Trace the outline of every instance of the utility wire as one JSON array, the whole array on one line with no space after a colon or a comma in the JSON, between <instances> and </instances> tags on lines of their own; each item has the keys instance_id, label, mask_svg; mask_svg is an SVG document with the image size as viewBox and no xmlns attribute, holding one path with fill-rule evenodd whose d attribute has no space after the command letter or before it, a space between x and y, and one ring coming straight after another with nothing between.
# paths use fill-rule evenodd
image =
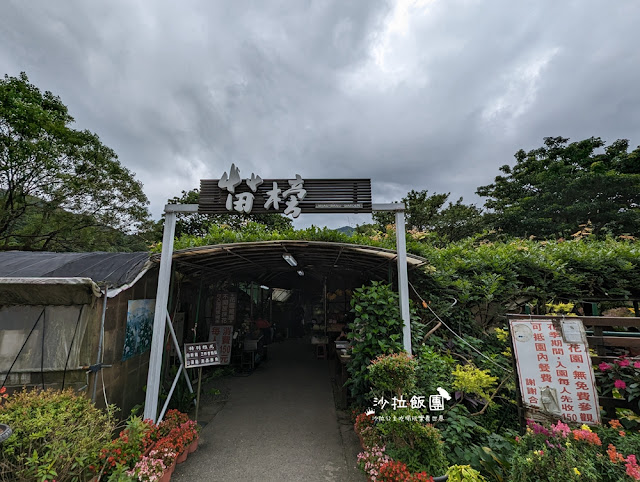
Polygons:
<instances>
[{"instance_id":1,"label":"utility wire","mask_svg":"<svg viewBox=\"0 0 640 482\"><path fill-rule=\"evenodd\" d=\"M444 326L456 337L475 352L493 364L506 371L512 374L513 370L503 366L481 352L465 340L446 324L430 306L420 295L410 281L409 284L415 293L420 299L423 303L423 306L427 307L440 323ZM457 302L457 299L453 298L455 299L454 306Z\"/></svg>"}]
</instances>

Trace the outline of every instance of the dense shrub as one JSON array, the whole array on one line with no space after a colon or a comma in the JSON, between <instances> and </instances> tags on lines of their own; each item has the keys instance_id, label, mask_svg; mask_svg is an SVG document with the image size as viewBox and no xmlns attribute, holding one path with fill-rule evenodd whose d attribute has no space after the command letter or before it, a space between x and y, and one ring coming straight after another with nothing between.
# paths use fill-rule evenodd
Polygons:
<instances>
[{"instance_id":1,"label":"dense shrub","mask_svg":"<svg viewBox=\"0 0 640 482\"><path fill-rule=\"evenodd\" d=\"M367 399L371 391L369 364L378 356L402 351L402 328L403 324L400 314L398 296L389 285L373 281L371 285L354 290L351 302L352 309L355 314L354 322L349 325L351 331L348 336L352 346L351 357L348 367L350 378L348 382L351 392L357 403L364 405L372 403Z\"/></svg>"},{"instance_id":2,"label":"dense shrub","mask_svg":"<svg viewBox=\"0 0 640 482\"><path fill-rule=\"evenodd\" d=\"M93 477L92 466L99 466L100 449L110 441L115 424L115 418L112 410L103 411L98 409L88 400L69 389L64 391L44 390L19 391L13 394L0 407L0 422L10 426L14 433L0 446L0 480L25 481L52 479L59 481L86 481Z\"/></svg>"},{"instance_id":3,"label":"dense shrub","mask_svg":"<svg viewBox=\"0 0 640 482\"><path fill-rule=\"evenodd\" d=\"M405 352L386 355L382 355L373 360L368 367L370 378L370 382L377 395L381 395L400 396L408 393L415 387L417 362Z\"/></svg>"},{"instance_id":4,"label":"dense shrub","mask_svg":"<svg viewBox=\"0 0 640 482\"><path fill-rule=\"evenodd\" d=\"M386 452L391 458L404 462L411 471L419 472L424 471L429 474L442 475L446 472L448 466L443 449L443 444L439 430L429 424L416 420L421 415L419 411L411 409L398 409L387 413L388 417L383 417L376 425L386 448Z\"/></svg>"}]
</instances>

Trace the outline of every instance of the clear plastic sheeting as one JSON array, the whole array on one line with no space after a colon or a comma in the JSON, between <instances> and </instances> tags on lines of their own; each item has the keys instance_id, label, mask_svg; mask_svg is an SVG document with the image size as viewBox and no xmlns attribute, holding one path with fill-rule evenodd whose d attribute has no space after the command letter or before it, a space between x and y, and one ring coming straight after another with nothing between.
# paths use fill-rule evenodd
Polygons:
<instances>
[{"instance_id":1,"label":"clear plastic sheeting","mask_svg":"<svg viewBox=\"0 0 640 482\"><path fill-rule=\"evenodd\" d=\"M5 377L12 364L11 374L31 372L50 371L63 371L66 363L68 370L76 369L80 366L88 364L89 360L80 360L80 354L89 319L94 311L83 306L2 306L0 312L0 384Z\"/></svg>"},{"instance_id":2,"label":"clear plastic sheeting","mask_svg":"<svg viewBox=\"0 0 640 482\"><path fill-rule=\"evenodd\" d=\"M90 278L0 278L0 306L21 305L76 305L93 304L95 300L102 296L99 288ZM3 317L0 311L0 326Z\"/></svg>"}]
</instances>

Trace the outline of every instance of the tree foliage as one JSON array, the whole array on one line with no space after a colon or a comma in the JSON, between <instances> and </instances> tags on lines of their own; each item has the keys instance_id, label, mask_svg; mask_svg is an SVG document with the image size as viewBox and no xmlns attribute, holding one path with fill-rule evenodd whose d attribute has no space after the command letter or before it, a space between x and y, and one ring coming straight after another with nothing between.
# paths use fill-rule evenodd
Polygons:
<instances>
[{"instance_id":1,"label":"tree foliage","mask_svg":"<svg viewBox=\"0 0 640 482\"><path fill-rule=\"evenodd\" d=\"M504 174L496 177L494 183L478 188L477 193L488 198L485 206L494 212L491 216L496 227L513 236L566 237L579 230L580 226L591 222L595 234L640 235L640 148L628 153L628 140L617 140L608 146L599 138L594 137L569 144L569 139L560 137L546 137L543 147L526 152L520 149L515 155L516 166L503 165L500 169Z\"/></svg>"},{"instance_id":2,"label":"tree foliage","mask_svg":"<svg viewBox=\"0 0 640 482\"><path fill-rule=\"evenodd\" d=\"M405 219L408 229L426 232L434 233L439 240L443 242L459 240L482 231L484 224L481 210L474 205L467 205L462 202L462 198L458 199L455 204L450 202L444 207L451 193L436 193L429 195L427 190L418 191L412 190L401 200L405 205ZM379 229L384 229L386 225L394 223L394 214L387 212L377 212L372 215Z\"/></svg>"},{"instance_id":3,"label":"tree foliage","mask_svg":"<svg viewBox=\"0 0 640 482\"><path fill-rule=\"evenodd\" d=\"M236 230L242 229L249 223L257 223L262 225L269 231L285 232L293 228L291 219L278 213L252 214L239 213L227 214L207 215L196 213L180 215L176 221L176 237L189 236L206 238L212 229L219 226ZM199 204L199 189L193 189L189 191L182 191L181 196L175 196L168 200L168 204ZM161 242L164 220L160 220L155 224L153 237L156 242Z\"/></svg>"},{"instance_id":4,"label":"tree foliage","mask_svg":"<svg viewBox=\"0 0 640 482\"><path fill-rule=\"evenodd\" d=\"M111 236L118 237L120 232L127 234L136 233L148 219L147 200L140 183L129 170L120 164L114 151L102 143L97 135L87 130L76 130L69 127L74 121L60 98L47 91L43 93L31 83L24 72L17 77L6 76L0 82L0 249L60 250L65 251L99 247Z\"/></svg>"}]
</instances>

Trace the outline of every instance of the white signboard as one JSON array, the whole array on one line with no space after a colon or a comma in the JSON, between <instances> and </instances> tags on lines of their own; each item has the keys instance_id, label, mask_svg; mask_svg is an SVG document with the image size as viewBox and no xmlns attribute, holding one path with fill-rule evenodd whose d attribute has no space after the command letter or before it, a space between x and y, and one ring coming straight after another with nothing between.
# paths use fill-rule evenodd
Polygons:
<instances>
[{"instance_id":1,"label":"white signboard","mask_svg":"<svg viewBox=\"0 0 640 482\"><path fill-rule=\"evenodd\" d=\"M185 354L185 367L188 368L216 365L220 365L220 361L215 343L209 342L202 343L184 344Z\"/></svg>"},{"instance_id":2,"label":"white signboard","mask_svg":"<svg viewBox=\"0 0 640 482\"><path fill-rule=\"evenodd\" d=\"M214 342L217 349L221 365L226 365L230 363L231 352L232 344L233 326L229 325L212 325L210 331L209 342Z\"/></svg>"},{"instance_id":3,"label":"white signboard","mask_svg":"<svg viewBox=\"0 0 640 482\"><path fill-rule=\"evenodd\" d=\"M596 424L600 423L600 415L597 392L595 386L594 375L581 319L570 319L556 320L555 324L549 320L510 320L510 324L521 394L527 417L535 419L536 412L574 423Z\"/></svg>"}]
</instances>

